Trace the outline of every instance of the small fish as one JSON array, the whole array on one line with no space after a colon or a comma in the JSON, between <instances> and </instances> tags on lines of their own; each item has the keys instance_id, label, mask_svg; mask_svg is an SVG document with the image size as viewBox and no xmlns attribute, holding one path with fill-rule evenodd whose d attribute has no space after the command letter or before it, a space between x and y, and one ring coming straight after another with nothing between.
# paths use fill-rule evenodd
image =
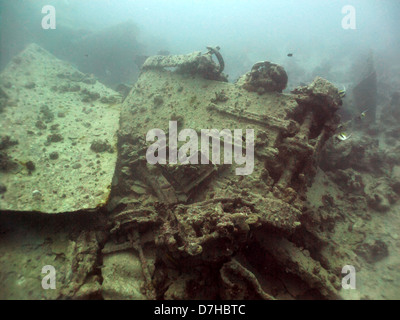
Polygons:
<instances>
[{"instance_id":1,"label":"small fish","mask_svg":"<svg viewBox=\"0 0 400 320\"><path fill-rule=\"evenodd\" d=\"M345 133L341 133L337 135L337 139L341 140L339 141L344 141L348 140L351 136L351 135L352 134L348 135Z\"/></svg>"},{"instance_id":2,"label":"small fish","mask_svg":"<svg viewBox=\"0 0 400 320\"><path fill-rule=\"evenodd\" d=\"M359 118L360 116L360 119L365 118L366 114L368 110L368 109L364 111L360 114Z\"/></svg>"},{"instance_id":3,"label":"small fish","mask_svg":"<svg viewBox=\"0 0 400 320\"><path fill-rule=\"evenodd\" d=\"M293 57L293 53L290 53L286 55L289 57Z\"/></svg>"},{"instance_id":4,"label":"small fish","mask_svg":"<svg viewBox=\"0 0 400 320\"><path fill-rule=\"evenodd\" d=\"M366 114L368 110L366 110L362 112L354 118L354 120L361 121L363 121L366 116Z\"/></svg>"},{"instance_id":5,"label":"small fish","mask_svg":"<svg viewBox=\"0 0 400 320\"><path fill-rule=\"evenodd\" d=\"M83 56L87 57L90 55L86 54Z\"/></svg>"},{"instance_id":6,"label":"small fish","mask_svg":"<svg viewBox=\"0 0 400 320\"><path fill-rule=\"evenodd\" d=\"M339 94L341 98L344 98L346 95L346 88L347 87L343 86L343 89L339 91Z\"/></svg>"}]
</instances>

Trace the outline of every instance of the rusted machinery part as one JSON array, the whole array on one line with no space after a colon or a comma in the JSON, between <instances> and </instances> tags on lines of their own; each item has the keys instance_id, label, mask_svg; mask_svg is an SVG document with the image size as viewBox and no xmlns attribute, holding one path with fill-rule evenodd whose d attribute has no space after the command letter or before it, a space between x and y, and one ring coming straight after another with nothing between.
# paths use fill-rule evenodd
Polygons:
<instances>
[{"instance_id":1,"label":"rusted machinery part","mask_svg":"<svg viewBox=\"0 0 400 320\"><path fill-rule=\"evenodd\" d=\"M260 61L256 63L255 63L252 68L251 71L254 72L252 71L257 71L261 68L265 67L267 63L268 64L270 63L267 61Z\"/></svg>"},{"instance_id":2,"label":"rusted machinery part","mask_svg":"<svg viewBox=\"0 0 400 320\"><path fill-rule=\"evenodd\" d=\"M222 73L224 69L225 65L223 58L220 52L219 53L220 47L212 47L208 46L207 49L209 50L208 53L214 54L217 58L220 67L219 69L219 73Z\"/></svg>"}]
</instances>

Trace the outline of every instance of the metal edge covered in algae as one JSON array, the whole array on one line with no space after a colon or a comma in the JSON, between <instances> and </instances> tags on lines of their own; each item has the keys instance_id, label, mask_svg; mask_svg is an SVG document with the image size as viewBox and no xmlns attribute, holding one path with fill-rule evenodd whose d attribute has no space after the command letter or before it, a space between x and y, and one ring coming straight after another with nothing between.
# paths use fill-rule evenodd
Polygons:
<instances>
[{"instance_id":1,"label":"metal edge covered in algae","mask_svg":"<svg viewBox=\"0 0 400 320\"><path fill-rule=\"evenodd\" d=\"M47 213L57 213L96 209L105 205L108 200L117 157L117 131L119 126L120 104L121 97L117 93L101 84L92 76L80 72L67 63L59 60L35 44L31 44L20 54L14 58L0 75L1 87L7 97L7 104L0 120L0 135L2 140L0 181L6 189L0 204L0 210L17 211L33 211Z\"/></svg>"}]
</instances>

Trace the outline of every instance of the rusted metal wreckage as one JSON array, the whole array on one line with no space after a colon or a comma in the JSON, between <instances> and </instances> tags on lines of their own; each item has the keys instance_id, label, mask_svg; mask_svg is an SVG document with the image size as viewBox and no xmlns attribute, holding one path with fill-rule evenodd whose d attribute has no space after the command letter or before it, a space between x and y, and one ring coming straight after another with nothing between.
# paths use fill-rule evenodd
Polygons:
<instances>
[{"instance_id":1,"label":"rusted metal wreckage","mask_svg":"<svg viewBox=\"0 0 400 320\"><path fill-rule=\"evenodd\" d=\"M96 225L75 223L74 233L63 242L54 235L53 251L61 258L59 274L66 274L60 282L61 293L58 298L148 299L239 299L336 298L340 297L337 269L325 262L321 249L324 243L313 235L313 225L307 222L307 190L315 176L318 160L325 143L334 134L338 121L335 114L341 103L338 90L326 80L317 78L308 86L298 88L290 94L282 93L287 84L287 75L282 67L266 61L258 63L235 83L229 83L223 73L224 63L218 48L209 47L207 53L196 52L186 55L150 57L145 61L139 79L122 104L113 105L113 111L121 109L117 147L119 153L92 154L84 137L79 140L89 155L101 159L106 156L116 160L116 166L107 166L107 181L95 175L96 166L87 175L93 180L108 184L115 169L110 196L108 187L104 194L109 200L105 207L99 209L98 217L105 217L108 222L96 217ZM250 175L236 175L239 163L223 164L212 162L206 164L149 164L145 156L150 144L146 140L147 133L155 127L168 133L170 121L177 123L178 129L190 128L200 135L201 129L234 130L254 130L254 169ZM73 203L72 209L79 211L96 206L84 206L86 199L82 193L82 201ZM52 58L55 67L63 71L62 75L71 74L61 62ZM68 137L80 134L77 130L65 127ZM212 130L207 138L216 140L222 136ZM214 159L202 149L199 158ZM49 56L34 46L35 54ZM225 151L226 144L220 143L221 151ZM88 179L74 173L77 179ZM55 98L62 94L54 91ZM99 85L100 93L106 91ZM215 54L218 63L212 61ZM51 205L44 200L43 205Z\"/></svg>"},{"instance_id":2,"label":"rusted metal wreckage","mask_svg":"<svg viewBox=\"0 0 400 320\"><path fill-rule=\"evenodd\" d=\"M123 103L119 135L119 158L116 171L117 183L114 188L112 211L110 218L110 237L103 250L105 265L110 254L118 260L118 255L128 250L142 262L144 291L135 298L187 299L198 298L249 299L253 298L272 299L283 297L289 292L293 298L310 295L319 298L338 298L340 285L338 275L322 266L316 255L312 256L302 247L300 234L308 232L302 224L303 212L307 211L306 192L315 175L318 158L325 143L334 133L338 120L335 114L341 103L338 90L326 80L317 77L309 86L299 88L290 94L281 94L287 83L287 76L283 68L268 62L257 63L254 68L235 83L227 83L220 66L212 61L211 49L206 55L197 52L187 55L150 57L144 64L138 82ZM213 164L203 165L149 165L146 161L146 133L154 127L168 131L168 121L177 121L180 128L191 128L198 132L203 128L231 129L254 129L256 134L254 172L248 176L235 176L235 166ZM109 291L118 286L106 280ZM287 290L289 283L300 288ZM120 274L118 281L130 281Z\"/></svg>"}]
</instances>

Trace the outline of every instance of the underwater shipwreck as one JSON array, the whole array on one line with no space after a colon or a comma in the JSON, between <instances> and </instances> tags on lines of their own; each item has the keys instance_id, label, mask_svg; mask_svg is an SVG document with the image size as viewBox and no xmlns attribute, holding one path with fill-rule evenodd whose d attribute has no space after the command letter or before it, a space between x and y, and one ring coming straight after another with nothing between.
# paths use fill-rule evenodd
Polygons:
<instances>
[{"instance_id":1,"label":"underwater shipwreck","mask_svg":"<svg viewBox=\"0 0 400 320\"><path fill-rule=\"evenodd\" d=\"M258 62L234 83L228 82L219 48L208 47L206 53L196 52L184 55L159 55L149 57L142 65L140 76L132 88L115 91L100 83L94 75L82 73L67 62L58 59L35 43L13 58L0 75L0 299L132 299L145 300L218 299L229 300L266 299L352 299L371 298L369 289L380 286L366 281L376 271L375 267L399 246L399 216L391 213L400 196L399 93L387 101L387 111L379 119L386 124L380 133L388 147L383 154L379 148L376 129L373 124L376 120L376 77L372 69L353 90L353 99L362 109L368 101L368 129L356 124L351 137L344 134L343 123L338 113L343 103L343 93L335 85L320 77L286 94L288 76L283 67L267 61ZM168 133L170 122L176 123L179 130L191 128L199 135L202 129L254 130L254 169L250 175L237 175L235 170L243 165L219 163L202 149L195 156L207 158L209 164L149 164L145 157L149 146L145 136L151 129L158 128ZM342 286L342 268L347 265L354 266L365 284L363 293L344 290ZM395 296L400 278L394 262L384 265L383 279L386 290ZM57 273L57 290L42 290L42 266L53 265ZM378 229L384 214L393 228ZM222 153L238 141L219 146ZM211 131L210 141L219 138Z\"/></svg>"}]
</instances>

